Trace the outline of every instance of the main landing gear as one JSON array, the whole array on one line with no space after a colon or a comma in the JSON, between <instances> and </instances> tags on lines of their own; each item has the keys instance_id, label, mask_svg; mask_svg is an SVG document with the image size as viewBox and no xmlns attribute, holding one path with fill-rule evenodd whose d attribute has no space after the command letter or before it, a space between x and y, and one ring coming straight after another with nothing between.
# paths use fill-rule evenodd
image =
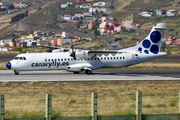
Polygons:
<instances>
[{"instance_id":1,"label":"main landing gear","mask_svg":"<svg viewBox=\"0 0 180 120\"><path fill-rule=\"evenodd\" d=\"M92 71L88 69L86 71L85 69L85 74L91 75L92 73Z\"/></svg>"},{"instance_id":2,"label":"main landing gear","mask_svg":"<svg viewBox=\"0 0 180 120\"><path fill-rule=\"evenodd\" d=\"M85 74L91 75L92 74L92 70L88 69L86 69L85 72ZM79 71L74 71L76 72L72 72L75 74L79 74Z\"/></svg>"},{"instance_id":3,"label":"main landing gear","mask_svg":"<svg viewBox=\"0 0 180 120\"><path fill-rule=\"evenodd\" d=\"M19 75L20 71L14 70L15 75Z\"/></svg>"}]
</instances>

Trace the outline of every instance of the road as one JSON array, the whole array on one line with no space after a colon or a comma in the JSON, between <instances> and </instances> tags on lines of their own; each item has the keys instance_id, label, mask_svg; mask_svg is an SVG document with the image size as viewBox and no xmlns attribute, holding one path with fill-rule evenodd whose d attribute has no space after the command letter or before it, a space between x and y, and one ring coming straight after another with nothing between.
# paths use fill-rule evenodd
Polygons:
<instances>
[{"instance_id":1,"label":"road","mask_svg":"<svg viewBox=\"0 0 180 120\"><path fill-rule=\"evenodd\" d=\"M77 74L73 74L72 72L62 71L20 71L22 72L18 75L14 75L13 71L11 70L0 70L0 82L21 82L40 81L56 81L60 82L64 81L69 82L77 82L96 81L142 81L148 81L175 80L180 80L180 69L167 70L161 69L150 70L136 69L101 69L93 71L94 72L92 75L88 75L83 73Z\"/></svg>"}]
</instances>

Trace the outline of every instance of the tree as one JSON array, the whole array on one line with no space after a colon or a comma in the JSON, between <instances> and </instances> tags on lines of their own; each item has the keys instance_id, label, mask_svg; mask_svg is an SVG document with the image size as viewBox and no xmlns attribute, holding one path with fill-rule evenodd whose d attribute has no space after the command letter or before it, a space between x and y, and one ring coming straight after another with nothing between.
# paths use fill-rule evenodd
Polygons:
<instances>
[{"instance_id":1,"label":"tree","mask_svg":"<svg viewBox=\"0 0 180 120\"><path fill-rule=\"evenodd\" d=\"M83 23L82 20L79 20L77 24L77 28L80 28L80 25Z\"/></svg>"},{"instance_id":2,"label":"tree","mask_svg":"<svg viewBox=\"0 0 180 120\"><path fill-rule=\"evenodd\" d=\"M18 21L22 19L23 19L23 18L28 16L29 13L26 9L25 13L22 13L18 14L11 18L11 23Z\"/></svg>"},{"instance_id":3,"label":"tree","mask_svg":"<svg viewBox=\"0 0 180 120\"><path fill-rule=\"evenodd\" d=\"M25 17L27 17L29 13L29 11L27 9L24 14L25 14Z\"/></svg>"},{"instance_id":4,"label":"tree","mask_svg":"<svg viewBox=\"0 0 180 120\"><path fill-rule=\"evenodd\" d=\"M14 5L12 4L7 8L10 9L14 9Z\"/></svg>"},{"instance_id":5,"label":"tree","mask_svg":"<svg viewBox=\"0 0 180 120\"><path fill-rule=\"evenodd\" d=\"M98 36L100 35L100 32L96 29L98 28L94 29L95 40L97 37Z\"/></svg>"}]
</instances>

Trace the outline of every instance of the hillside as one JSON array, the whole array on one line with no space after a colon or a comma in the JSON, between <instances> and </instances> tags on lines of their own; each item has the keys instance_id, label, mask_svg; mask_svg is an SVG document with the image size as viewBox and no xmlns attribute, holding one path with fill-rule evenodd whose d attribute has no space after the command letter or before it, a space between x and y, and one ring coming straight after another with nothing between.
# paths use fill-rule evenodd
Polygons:
<instances>
[{"instance_id":1,"label":"hillside","mask_svg":"<svg viewBox=\"0 0 180 120\"><path fill-rule=\"evenodd\" d=\"M180 33L177 32L180 30L180 16L170 17L154 16L150 18L146 18L138 15L138 13L143 11L160 8L165 9L172 9L179 10L180 2L177 0L125 0L118 0L114 1L110 0L105 0L105 2L111 2L115 8L112 13L113 18L121 23L121 20L126 19L133 19L135 23L139 23L142 27L138 30L145 29L146 26L151 26L159 22L164 22L168 24L172 28L168 33L169 35L173 35L176 37L180 37ZM40 7L41 8L38 12L37 8L30 8L28 9L31 14L23 19L15 23L12 23L2 31L30 31L39 29L44 30L50 30L60 28L60 26L63 26L63 28L77 29L76 28L77 21L71 21L65 24L63 22L65 21L59 20L59 16L63 14L69 14L80 13L86 11L87 11L87 9L83 10L71 8L66 10L61 10L59 6L63 3L67 3L62 0L57 0L51 1L45 0L47 1L42 3ZM68 0L68 2L74 2L74 0ZM95 0L95 2L102 1L100 0ZM1 32L0 36L2 36L3 32ZM147 31L142 30L142 33ZM7 20L6 17L5 20Z\"/></svg>"}]
</instances>

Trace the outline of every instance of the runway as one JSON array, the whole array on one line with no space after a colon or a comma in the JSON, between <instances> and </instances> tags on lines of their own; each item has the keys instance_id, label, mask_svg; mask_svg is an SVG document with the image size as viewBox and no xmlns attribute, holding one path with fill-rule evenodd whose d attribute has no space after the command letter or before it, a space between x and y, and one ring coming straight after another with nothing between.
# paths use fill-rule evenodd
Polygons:
<instances>
[{"instance_id":1,"label":"runway","mask_svg":"<svg viewBox=\"0 0 180 120\"><path fill-rule=\"evenodd\" d=\"M148 81L174 80L180 80L180 70L178 69L152 69L148 70L138 69L98 69L100 70L95 70L92 75L88 75L83 73L77 74L73 74L72 72L64 71L39 71L21 71L19 75L14 75L14 74L13 70L0 70L0 82L22 82L41 81L50 81L75 82L95 81L141 81Z\"/></svg>"}]
</instances>

